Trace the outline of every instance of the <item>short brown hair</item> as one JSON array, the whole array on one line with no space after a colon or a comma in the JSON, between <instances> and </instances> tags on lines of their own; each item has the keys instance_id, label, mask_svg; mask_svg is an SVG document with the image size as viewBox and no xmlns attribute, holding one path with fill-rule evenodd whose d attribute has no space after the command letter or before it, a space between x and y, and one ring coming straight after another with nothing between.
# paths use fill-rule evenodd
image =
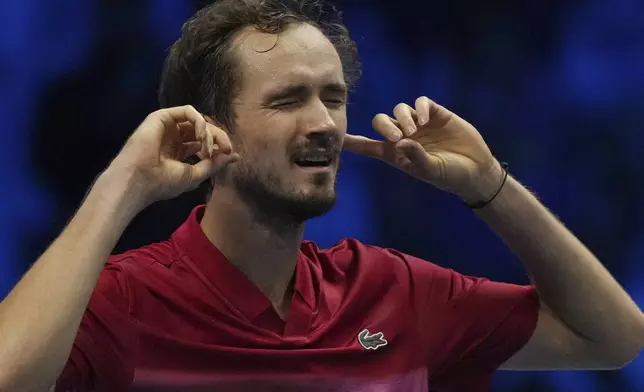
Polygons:
<instances>
[{"instance_id":1,"label":"short brown hair","mask_svg":"<svg viewBox=\"0 0 644 392\"><path fill-rule=\"evenodd\" d=\"M240 75L231 52L231 43L234 35L244 27L251 26L262 32L273 33L281 33L292 23L306 23L316 27L327 37L337 50L342 63L345 82L350 87L354 86L360 76L361 70L355 42L350 38L348 30L342 21L342 15L331 5L322 0L221 0L209 5L199 11L183 25L181 37L172 45L165 62L159 93L159 100L162 107L169 107L190 104L202 113L211 116L222 125L232 129L234 124L234 114L231 103L238 91Z\"/></svg>"}]
</instances>

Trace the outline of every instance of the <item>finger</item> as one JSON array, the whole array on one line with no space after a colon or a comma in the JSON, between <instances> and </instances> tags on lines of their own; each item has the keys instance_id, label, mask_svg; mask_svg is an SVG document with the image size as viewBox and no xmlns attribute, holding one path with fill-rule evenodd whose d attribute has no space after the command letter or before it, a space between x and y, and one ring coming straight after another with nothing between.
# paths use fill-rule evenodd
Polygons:
<instances>
[{"instance_id":1,"label":"finger","mask_svg":"<svg viewBox=\"0 0 644 392\"><path fill-rule=\"evenodd\" d=\"M415 111L408 105L403 103L399 103L394 109L393 113L396 119L400 125L400 129L403 131L404 135L408 137L415 133L417 129L415 119Z\"/></svg>"},{"instance_id":2,"label":"finger","mask_svg":"<svg viewBox=\"0 0 644 392\"><path fill-rule=\"evenodd\" d=\"M212 134L209 131L207 127L208 124L204 121L198 123L195 127L195 135L197 140L201 143L201 147L200 154L205 157L211 157L214 151L214 143Z\"/></svg>"},{"instance_id":3,"label":"finger","mask_svg":"<svg viewBox=\"0 0 644 392\"><path fill-rule=\"evenodd\" d=\"M190 182L187 186L191 189L195 189L206 180L210 178L218 172L222 170L227 166L239 160L239 155L235 153L236 154L219 154L212 159L205 159L193 165L188 165L186 169L190 171Z\"/></svg>"},{"instance_id":4,"label":"finger","mask_svg":"<svg viewBox=\"0 0 644 392\"><path fill-rule=\"evenodd\" d=\"M202 148L204 153L209 153L212 149L212 139L209 140L208 134L206 131L206 121L201 113L199 113L192 105L186 105L184 106L173 107L160 110L154 113L164 124L166 130L173 130L179 128L180 133L182 129L186 132L187 128L186 122L192 124L194 132L195 140L203 142Z\"/></svg>"},{"instance_id":5,"label":"finger","mask_svg":"<svg viewBox=\"0 0 644 392\"><path fill-rule=\"evenodd\" d=\"M458 117L452 112L446 108L430 100L429 116L430 116L428 121L432 121L432 126L437 128L441 128L447 125L453 117Z\"/></svg>"},{"instance_id":6,"label":"finger","mask_svg":"<svg viewBox=\"0 0 644 392\"><path fill-rule=\"evenodd\" d=\"M190 182L188 185L188 189L191 190L195 189L202 183L213 176L216 171L216 166L213 161L209 159L204 159L193 165L189 165L187 169L190 170Z\"/></svg>"},{"instance_id":7,"label":"finger","mask_svg":"<svg viewBox=\"0 0 644 392\"><path fill-rule=\"evenodd\" d=\"M208 122L207 124L207 128L213 139L213 143L217 146L217 150L220 152L228 154L228 153L232 152L232 144L228 135L224 130Z\"/></svg>"},{"instance_id":8,"label":"finger","mask_svg":"<svg viewBox=\"0 0 644 392\"><path fill-rule=\"evenodd\" d=\"M211 156L214 152L219 151L229 153L232 149L230 141L227 135L221 130L213 126L207 122L205 123L207 132L198 131L196 127L191 122L183 122L178 125L184 148L190 146L190 152L188 156L191 156L198 153L199 157L202 159L205 157ZM196 146L200 146L197 151L191 150Z\"/></svg>"},{"instance_id":9,"label":"finger","mask_svg":"<svg viewBox=\"0 0 644 392\"><path fill-rule=\"evenodd\" d=\"M179 158L183 161L188 158L197 154L201 155L200 152L202 149L202 143L198 141L193 141L191 142L186 142L182 143L182 146ZM203 159L203 157L199 156L200 159Z\"/></svg>"},{"instance_id":10,"label":"finger","mask_svg":"<svg viewBox=\"0 0 644 392\"><path fill-rule=\"evenodd\" d=\"M419 126L424 126L429 122L430 114L430 107L432 102L429 98L425 96L420 96L415 102L415 106L416 114Z\"/></svg>"},{"instance_id":11,"label":"finger","mask_svg":"<svg viewBox=\"0 0 644 392\"><path fill-rule=\"evenodd\" d=\"M240 160L240 155L236 153L227 154L218 154L214 157L213 161L215 165L215 172L218 172L222 170L227 166Z\"/></svg>"},{"instance_id":12,"label":"finger","mask_svg":"<svg viewBox=\"0 0 644 392\"><path fill-rule=\"evenodd\" d=\"M404 152L405 156L409 159L414 162L421 162L426 159L428 155L420 143L411 139L404 139L396 144L396 148Z\"/></svg>"},{"instance_id":13,"label":"finger","mask_svg":"<svg viewBox=\"0 0 644 392\"><path fill-rule=\"evenodd\" d=\"M436 157L427 153L420 143L411 139L404 139L397 143L396 148L403 152L404 156L412 162L414 166L426 173L429 173L430 177L437 178L440 174L440 163Z\"/></svg>"},{"instance_id":14,"label":"finger","mask_svg":"<svg viewBox=\"0 0 644 392\"><path fill-rule=\"evenodd\" d=\"M385 114L381 113L375 116L372 121L372 125L374 129L388 141L392 142L396 142L402 138L403 134L399 128L399 124L396 121Z\"/></svg>"},{"instance_id":15,"label":"finger","mask_svg":"<svg viewBox=\"0 0 644 392\"><path fill-rule=\"evenodd\" d=\"M202 114L197 111L192 105L186 105L182 106L168 108L157 111L160 116L165 119L170 119L176 124L180 124L184 122L189 122L193 124L197 128L200 122L206 122Z\"/></svg>"},{"instance_id":16,"label":"finger","mask_svg":"<svg viewBox=\"0 0 644 392\"><path fill-rule=\"evenodd\" d=\"M208 125L208 129L213 135L215 146L218 147L221 152L228 153L232 152L232 144L228 135L228 134L224 128L218 125L212 117L207 115L203 115Z\"/></svg>"},{"instance_id":17,"label":"finger","mask_svg":"<svg viewBox=\"0 0 644 392\"><path fill-rule=\"evenodd\" d=\"M177 124L178 130L180 137L181 142L191 142L198 141L196 134L194 125L188 121Z\"/></svg>"},{"instance_id":18,"label":"finger","mask_svg":"<svg viewBox=\"0 0 644 392\"><path fill-rule=\"evenodd\" d=\"M344 139L343 148L351 152L373 158L383 159L385 142L375 140L361 136L347 134Z\"/></svg>"}]
</instances>

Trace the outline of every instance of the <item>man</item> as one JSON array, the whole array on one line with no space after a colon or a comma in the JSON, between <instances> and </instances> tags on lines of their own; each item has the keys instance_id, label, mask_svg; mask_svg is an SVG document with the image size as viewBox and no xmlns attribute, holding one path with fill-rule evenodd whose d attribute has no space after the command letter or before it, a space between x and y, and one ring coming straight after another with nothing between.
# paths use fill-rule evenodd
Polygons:
<instances>
[{"instance_id":1,"label":"man","mask_svg":"<svg viewBox=\"0 0 644 392\"><path fill-rule=\"evenodd\" d=\"M393 117L379 113L372 123L385 141L346 134L347 83L356 76L355 47L334 13L316 1L224 0L202 10L190 20L168 57L161 95L167 108L149 114L94 185L76 215L0 306L0 391L123 391L131 388L185 390L252 391L272 390L325 391L484 391L494 369L613 369L626 365L644 345L644 318L640 310L592 254L495 160L479 133L472 125L425 97L394 107ZM346 240L325 251L302 239L304 222L329 210L335 201L335 182L340 147L385 161L462 199L510 246L531 274L536 287L524 287L467 277L406 254ZM122 231L136 214L151 203L179 195L212 178L213 193L167 241L109 257ZM183 161L196 154L201 160L192 166Z\"/></svg>"}]
</instances>

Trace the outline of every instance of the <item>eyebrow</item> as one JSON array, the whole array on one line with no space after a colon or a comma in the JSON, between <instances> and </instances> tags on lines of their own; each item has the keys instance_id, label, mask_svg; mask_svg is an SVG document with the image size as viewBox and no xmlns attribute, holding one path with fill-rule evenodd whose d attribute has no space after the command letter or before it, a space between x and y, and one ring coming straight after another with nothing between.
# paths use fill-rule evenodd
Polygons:
<instances>
[{"instance_id":1,"label":"eyebrow","mask_svg":"<svg viewBox=\"0 0 644 392\"><path fill-rule=\"evenodd\" d=\"M292 85L277 89L268 93L265 99L266 102L270 102L292 97L299 97L305 95L309 90L309 86L302 84L298 85ZM328 84L323 87L323 92L328 92L342 94L347 94L348 90L347 86L342 83L333 82Z\"/></svg>"}]
</instances>

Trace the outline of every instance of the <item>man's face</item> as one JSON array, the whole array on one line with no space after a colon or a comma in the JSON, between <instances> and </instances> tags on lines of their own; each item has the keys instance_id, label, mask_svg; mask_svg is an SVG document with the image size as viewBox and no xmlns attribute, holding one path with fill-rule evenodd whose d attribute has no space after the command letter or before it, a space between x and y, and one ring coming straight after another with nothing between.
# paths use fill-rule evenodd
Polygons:
<instances>
[{"instance_id":1,"label":"man's face","mask_svg":"<svg viewBox=\"0 0 644 392\"><path fill-rule=\"evenodd\" d=\"M346 112L347 93L340 59L334 47L319 30L309 25L292 25L279 35L260 33L249 28L237 38L234 48L241 70L241 91L233 103L236 118L234 131L231 136L234 148L242 158L231 170L230 180L241 196L265 213L282 215L299 223L328 212L335 203L335 182L339 161L339 155L347 125Z\"/></svg>"}]
</instances>

